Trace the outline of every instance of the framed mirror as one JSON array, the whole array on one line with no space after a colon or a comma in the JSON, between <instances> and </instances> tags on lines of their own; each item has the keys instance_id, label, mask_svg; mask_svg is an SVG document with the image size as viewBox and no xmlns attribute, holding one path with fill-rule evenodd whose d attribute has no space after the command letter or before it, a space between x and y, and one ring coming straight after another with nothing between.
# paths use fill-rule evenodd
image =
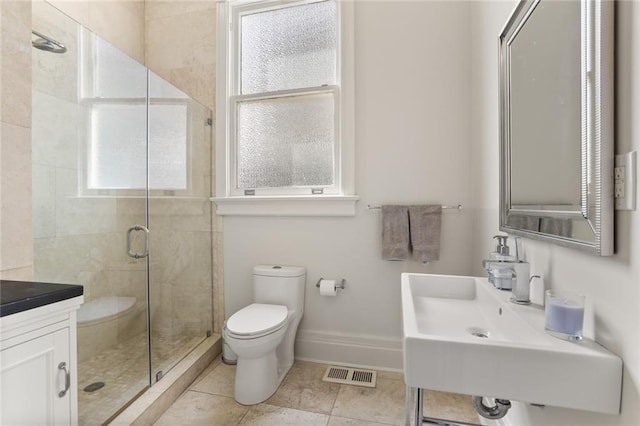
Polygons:
<instances>
[{"instance_id":1,"label":"framed mirror","mask_svg":"<svg viewBox=\"0 0 640 426\"><path fill-rule=\"evenodd\" d=\"M613 255L613 151L614 145L613 1L581 0L558 1L546 0L522 0L516 7L500 35L500 229L509 233L577 248L602 256Z\"/></svg>"}]
</instances>

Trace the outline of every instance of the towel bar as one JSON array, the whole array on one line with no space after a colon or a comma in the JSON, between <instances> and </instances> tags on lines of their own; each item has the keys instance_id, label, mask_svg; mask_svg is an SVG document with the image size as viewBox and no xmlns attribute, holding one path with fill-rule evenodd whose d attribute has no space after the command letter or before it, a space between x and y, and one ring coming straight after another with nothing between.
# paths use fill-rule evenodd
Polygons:
<instances>
[{"instance_id":1,"label":"towel bar","mask_svg":"<svg viewBox=\"0 0 640 426\"><path fill-rule=\"evenodd\" d=\"M443 204L442 209L449 209L462 210L462 208L463 208L461 204L457 204L459 205L451 206L444 205ZM368 204L366 209L373 210L381 209L381 206L371 205Z\"/></svg>"}]
</instances>

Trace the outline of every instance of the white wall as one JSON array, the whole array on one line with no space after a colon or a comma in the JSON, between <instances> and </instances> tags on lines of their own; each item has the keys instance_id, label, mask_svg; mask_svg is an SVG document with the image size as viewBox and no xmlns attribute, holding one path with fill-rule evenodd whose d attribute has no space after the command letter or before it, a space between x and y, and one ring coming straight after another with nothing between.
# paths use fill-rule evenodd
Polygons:
<instances>
[{"instance_id":1,"label":"white wall","mask_svg":"<svg viewBox=\"0 0 640 426\"><path fill-rule=\"evenodd\" d=\"M469 130L470 66L469 37L469 4L465 2L394 2L357 2L355 7L356 127L356 191L361 198L355 217L340 218L266 217L224 217L224 255L225 309L227 317L251 301L251 274L253 265L263 263L293 264L308 267L305 310L300 328L296 355L305 358L390 368L401 368L401 343L400 273L406 271L465 274L470 272L472 214L471 210ZM387 262L380 259L381 227L379 210L366 210L366 204L421 203L464 204L465 211L443 211L442 250L440 260L425 267L415 262ZM347 289L335 298L320 297L314 283L321 277L347 279Z\"/></svg>"},{"instance_id":2,"label":"white wall","mask_svg":"<svg viewBox=\"0 0 640 426\"><path fill-rule=\"evenodd\" d=\"M637 253L640 248L640 212L616 212L616 256L600 258L570 249L530 240L524 240L525 256L531 262L532 274L542 274L546 288L577 290L587 295L590 305L586 333L623 358L624 365L622 412L618 417L549 407L537 408L518 403L506 418L511 425L636 425L640 423L640 308L640 262ZM498 232L498 76L497 37L516 2L477 2L472 5L472 125L474 166L472 176L474 184L474 203L478 210L473 224L475 239L473 259L480 259L492 249L491 236ZM617 101L616 154L640 149L640 70L640 2L617 1L616 68ZM542 285L535 289L539 300L542 295ZM474 263L474 273L481 274L482 270Z\"/></svg>"}]
</instances>

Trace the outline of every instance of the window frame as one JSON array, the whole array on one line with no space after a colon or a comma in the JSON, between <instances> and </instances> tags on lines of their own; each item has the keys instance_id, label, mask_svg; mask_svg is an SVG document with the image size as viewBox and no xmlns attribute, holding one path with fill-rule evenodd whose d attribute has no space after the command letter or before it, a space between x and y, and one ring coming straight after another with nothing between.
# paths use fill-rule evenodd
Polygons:
<instances>
[{"instance_id":1,"label":"window frame","mask_svg":"<svg viewBox=\"0 0 640 426\"><path fill-rule=\"evenodd\" d=\"M324 0L281 1L277 0L255 1L229 0L218 3L218 23L217 92L216 107L218 122L216 133L216 171L217 179L215 200L220 215L354 215L357 198L354 194L354 154L353 37L353 2L336 0L337 11L336 84L243 95L240 93L241 75L239 71L241 37L238 29L241 16L287 7L317 3ZM247 191L237 188L236 177L237 170L235 125L238 104L242 101L272 99L283 97L331 93L334 99L334 184L330 186L283 187L277 188L259 188ZM328 206L319 206L316 202L330 202Z\"/></svg>"}]
</instances>

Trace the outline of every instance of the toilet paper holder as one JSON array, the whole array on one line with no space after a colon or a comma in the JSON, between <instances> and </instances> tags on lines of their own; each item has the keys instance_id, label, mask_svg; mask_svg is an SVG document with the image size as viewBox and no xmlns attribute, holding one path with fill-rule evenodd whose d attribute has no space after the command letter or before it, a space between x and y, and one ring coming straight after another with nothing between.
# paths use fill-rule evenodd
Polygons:
<instances>
[{"instance_id":1,"label":"toilet paper holder","mask_svg":"<svg viewBox=\"0 0 640 426\"><path fill-rule=\"evenodd\" d=\"M341 284L336 284L335 287L336 289L340 289L344 290L346 285L346 280L343 278L340 283ZM320 283L324 278L321 277L316 284L316 288L320 288Z\"/></svg>"}]
</instances>

